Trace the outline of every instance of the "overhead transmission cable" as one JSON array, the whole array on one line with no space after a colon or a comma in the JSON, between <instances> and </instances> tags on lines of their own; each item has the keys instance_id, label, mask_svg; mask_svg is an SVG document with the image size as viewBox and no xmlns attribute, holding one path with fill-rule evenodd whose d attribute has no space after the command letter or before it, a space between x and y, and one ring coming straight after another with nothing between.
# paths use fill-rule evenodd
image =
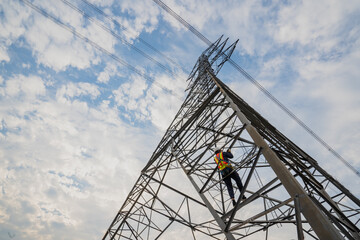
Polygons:
<instances>
[{"instance_id":1,"label":"overhead transmission cable","mask_svg":"<svg viewBox=\"0 0 360 240\"><path fill-rule=\"evenodd\" d=\"M169 57L164 54L149 43L147 42L139 36L136 39L143 44L152 50L166 59L174 65L181 69L181 70L187 74L191 73L190 72L178 63ZM99 13L112 22L120 28L125 31L128 32L128 29L117 21L117 20L107 14L99 8L93 4L86 0L79 0L81 1L94 10Z\"/></svg>"},{"instance_id":2,"label":"overhead transmission cable","mask_svg":"<svg viewBox=\"0 0 360 240\"><path fill-rule=\"evenodd\" d=\"M57 18L53 16L44 10L35 5L28 0L19 0L21 1L34 10L51 20L58 25L68 31L72 33L77 37L88 43L94 47L95 48L104 53L113 59L129 69L144 78L148 81L151 82L156 85L164 91L173 95L180 99L183 99L178 94L156 82L153 78L135 67L130 64L124 60L115 55L88 38L77 31L74 27L70 26L67 25Z\"/></svg>"},{"instance_id":3,"label":"overhead transmission cable","mask_svg":"<svg viewBox=\"0 0 360 240\"><path fill-rule=\"evenodd\" d=\"M229 57L229 61L232 66L242 74L245 78L251 82L271 100L302 127L322 145L344 164L360 178L360 172L347 161L328 144L319 136L313 131L301 120L293 113L283 104L277 99L266 89L240 66ZM209 46L213 43L191 25L179 15L173 11L173 10L160 0L152 0L178 21L207 45Z\"/></svg>"},{"instance_id":4,"label":"overhead transmission cable","mask_svg":"<svg viewBox=\"0 0 360 240\"><path fill-rule=\"evenodd\" d=\"M123 43L145 57L146 58L154 63L161 68L167 72L172 76L176 78L178 78L174 72L169 68L164 65L153 58L138 48L133 44L128 41L112 30L108 27L101 23L96 19L92 17L68 1L66 0L61 0L62 2L77 12L82 15L90 21L94 23L100 27L104 30L112 35Z\"/></svg>"}]
</instances>

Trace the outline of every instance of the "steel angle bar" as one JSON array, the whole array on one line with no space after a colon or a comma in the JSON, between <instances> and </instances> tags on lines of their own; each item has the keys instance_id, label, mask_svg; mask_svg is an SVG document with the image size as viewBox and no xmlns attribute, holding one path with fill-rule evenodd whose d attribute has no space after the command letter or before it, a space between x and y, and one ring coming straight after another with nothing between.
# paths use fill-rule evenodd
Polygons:
<instances>
[{"instance_id":1,"label":"steel angle bar","mask_svg":"<svg viewBox=\"0 0 360 240\"><path fill-rule=\"evenodd\" d=\"M342 192L343 192L356 204L360 207L360 200L357 198L347 189L340 183L334 179L334 178L318 165L317 161L316 161L289 139L285 137L282 133L275 128L267 121L260 116L262 115L259 114L249 106L242 101L233 91L223 84L221 83L224 88L225 88L227 93L231 95L232 99L235 99L236 103L242 105L241 109L247 111L251 116L250 111L257 118L261 120L261 123L265 123L267 128L271 130L275 135L272 139L282 139L282 143L284 147L284 149L288 149L289 151L293 151L300 155L320 173L322 177L324 177L328 180L332 182L332 184L336 187ZM259 124L259 121L255 121L251 124ZM263 137L269 139L267 135L263 135ZM256 119L250 119L251 121ZM259 132L262 133L264 132Z\"/></svg>"},{"instance_id":2,"label":"steel angle bar","mask_svg":"<svg viewBox=\"0 0 360 240\"><path fill-rule=\"evenodd\" d=\"M239 230L243 229L258 228L258 229L252 232L249 232L249 230L245 231L247 232L245 237L248 237L255 234L259 232L266 231L266 234L265 239L269 238L268 237L268 232L267 230L274 225L286 223L286 224L289 223L293 224L296 222L292 222L285 219L281 220L278 220L278 222L274 221L267 224L266 223L266 222L261 223L261 221L253 221L249 223L254 223L254 225L250 226L244 226L239 228ZM314 239L319 239L314 236L310 234ZM262 224L266 224L265 226ZM307 232L309 231L303 230Z\"/></svg>"},{"instance_id":3,"label":"steel angle bar","mask_svg":"<svg viewBox=\"0 0 360 240\"><path fill-rule=\"evenodd\" d=\"M225 133L213 130L214 129L207 128L200 126L198 127L205 129L203 130L211 131L215 133L218 133L227 137L234 138L234 136L230 134ZM253 145L255 145L255 143L243 138L239 137L238 136L237 140L243 142ZM244 130L246 126L247 125L242 125L244 126L240 129Z\"/></svg>"},{"instance_id":4,"label":"steel angle bar","mask_svg":"<svg viewBox=\"0 0 360 240\"><path fill-rule=\"evenodd\" d=\"M189 134L187 137L184 136L186 135L184 135L178 134L178 135L173 137L173 139L179 138L178 139L178 140L176 144L180 144L179 143L183 144L183 146L186 146L181 149L187 148L185 147L191 143L191 142L195 142L196 141L195 138L191 138ZM189 131L187 130L182 134L185 134ZM195 131L197 127L197 126L192 130ZM203 117L206 121L206 116L204 116ZM210 115L213 111L215 110L211 110ZM177 147L179 146L175 145L176 148L179 148ZM195 124L194 122L193 126ZM185 138L186 139L182 139L184 138L185 137ZM205 112L205 107L204 110Z\"/></svg>"},{"instance_id":5,"label":"steel angle bar","mask_svg":"<svg viewBox=\"0 0 360 240\"><path fill-rule=\"evenodd\" d=\"M332 199L328 196L326 192L321 191L317 189L315 189L315 190L324 201L325 202L330 206L333 211L340 217L335 219L339 219L339 221L351 231L359 233L358 234L359 240L360 238L360 231L358 227L353 223L351 222L347 216L343 213ZM319 203L322 207L322 209L326 209L323 204L320 204L321 203L317 200L316 199L317 203ZM329 210L326 210L327 214L331 214L332 215Z\"/></svg>"},{"instance_id":6,"label":"steel angle bar","mask_svg":"<svg viewBox=\"0 0 360 240\"><path fill-rule=\"evenodd\" d=\"M201 159L201 158L206 152L204 151L202 155L199 158L193 165L189 171L188 174L191 174L194 170L195 168L198 164ZM222 131L231 120L232 118L236 116L235 113L231 115L223 125L222 127L221 125L220 131ZM214 138L216 139L220 134L216 134ZM207 149L207 151L210 147L210 144Z\"/></svg>"},{"instance_id":7,"label":"steel angle bar","mask_svg":"<svg viewBox=\"0 0 360 240\"><path fill-rule=\"evenodd\" d=\"M213 171L210 176L209 176L207 180L203 186L200 190L200 193L204 193L203 192L205 188L212 178L215 173L216 173L217 167L216 165ZM230 149L234 144L236 140L237 140L239 136L242 132L243 128L241 129L240 129L239 133L234 137L234 141L233 142L230 146Z\"/></svg>"},{"instance_id":8,"label":"steel angle bar","mask_svg":"<svg viewBox=\"0 0 360 240\"><path fill-rule=\"evenodd\" d=\"M213 179L212 184L213 185L211 185L205 189L204 189L208 183L201 188L201 192L203 193L208 191L219 183L223 181L225 177L228 176L228 175L224 176L219 177L219 179L214 181ZM213 175L216 171L217 170L217 166L216 166L213 171L211 175L208 179L210 183L210 179L211 180ZM236 170L240 168L235 168L237 169L233 169L229 174L230 174L235 171L238 171Z\"/></svg>"},{"instance_id":9,"label":"steel angle bar","mask_svg":"<svg viewBox=\"0 0 360 240\"><path fill-rule=\"evenodd\" d=\"M162 186L163 186L183 196L186 198L187 198L193 201L202 206L206 207L206 205L205 204L190 196L170 186L169 185L159 181L160 180L154 179L151 180L158 182ZM144 175L146 176L150 178L151 178L151 177L145 174Z\"/></svg>"},{"instance_id":10,"label":"steel angle bar","mask_svg":"<svg viewBox=\"0 0 360 240\"><path fill-rule=\"evenodd\" d=\"M224 64L224 63L230 59L230 57L232 54L239 40L237 40L224 51L222 53L222 57L223 57L222 61L218 64L217 65L215 72L214 70L215 75L218 73Z\"/></svg>"},{"instance_id":11,"label":"steel angle bar","mask_svg":"<svg viewBox=\"0 0 360 240\"><path fill-rule=\"evenodd\" d=\"M219 47L219 43L220 43L224 35L222 35L213 43L211 43L209 47L203 52L202 56L204 55L208 57L209 56L213 54Z\"/></svg>"},{"instance_id":12,"label":"steel angle bar","mask_svg":"<svg viewBox=\"0 0 360 240\"><path fill-rule=\"evenodd\" d=\"M147 169L146 173L150 173L154 172L158 173L167 169L167 165L171 164L173 161L171 159L171 154L167 153L169 155L165 155L165 153L164 151L164 155L161 156L162 161L158 161L160 162L156 165L151 166Z\"/></svg>"},{"instance_id":13,"label":"steel angle bar","mask_svg":"<svg viewBox=\"0 0 360 240\"><path fill-rule=\"evenodd\" d=\"M298 170L295 166L297 166L297 165L292 164L288 161L281 155L277 154L280 159L288 166L297 173L298 177L299 175L303 181L309 184L314 188L321 189L323 189L323 186L312 176L307 172L305 170L307 169L302 169L302 171ZM305 171L306 177L304 174ZM277 153L276 150L275 153Z\"/></svg>"},{"instance_id":14,"label":"steel angle bar","mask_svg":"<svg viewBox=\"0 0 360 240\"><path fill-rule=\"evenodd\" d=\"M170 220L169 224L162 230L164 231L161 231L157 237L156 236L155 240L159 239L164 232L166 232L167 229L171 226L174 221L173 219L171 220Z\"/></svg>"},{"instance_id":15,"label":"steel angle bar","mask_svg":"<svg viewBox=\"0 0 360 240\"><path fill-rule=\"evenodd\" d=\"M251 123L244 113L240 110L239 106L233 102L240 98L236 95L229 96L227 91L224 90L224 84L215 76L208 72L212 77L213 81L215 82L220 89L221 92L227 99L231 104L231 106L234 110L241 121L248 124L246 129L250 136L259 147L263 147L263 154L266 159L271 166L273 170L283 184L289 195L293 197L297 194L304 194L305 190L301 186L270 147L254 126ZM301 203L304 207L303 213L306 218L318 236L325 239L344 239L331 223L328 219L321 211L311 200L309 197L304 197Z\"/></svg>"},{"instance_id":16,"label":"steel angle bar","mask_svg":"<svg viewBox=\"0 0 360 240\"><path fill-rule=\"evenodd\" d=\"M293 201L293 198L289 198L283 202L271 208L267 209L267 210L253 216L254 217L248 218L249 219L243 221L243 222L236 225L229 229L229 231L233 231L250 222L258 218L263 216L268 213L277 209L283 206L292 201Z\"/></svg>"},{"instance_id":17,"label":"steel angle bar","mask_svg":"<svg viewBox=\"0 0 360 240\"><path fill-rule=\"evenodd\" d=\"M194 225L190 224L187 220L180 216L178 213L163 202L160 199L159 201L166 206L166 209L171 210L171 211L175 216L175 217L171 216L172 215L167 215L164 213L156 209L152 209L148 207L146 208L148 208L160 215L161 215L169 219L171 225L174 221L175 222L179 223L187 227L194 228L198 231L208 236L215 238L211 234L200 229L200 227L207 229L207 227L204 227L198 224ZM164 232L169 226L166 226L161 232L161 236ZM177 219L176 216L179 217L179 219Z\"/></svg>"},{"instance_id":18,"label":"steel angle bar","mask_svg":"<svg viewBox=\"0 0 360 240\"><path fill-rule=\"evenodd\" d=\"M270 223L277 224L296 224L297 222L296 220L276 219L272 219L268 220L257 220L249 221L249 223L254 224L259 224L257 225ZM243 221L238 220L234 220L233 223L242 223ZM306 221L302 221L302 223L309 223ZM293 219L293 216L289 216L289 218Z\"/></svg>"},{"instance_id":19,"label":"steel angle bar","mask_svg":"<svg viewBox=\"0 0 360 240\"><path fill-rule=\"evenodd\" d=\"M275 178L261 188L255 192L239 205L236 209L239 210L239 209L255 199L256 198L260 197L262 192L266 190L268 188L278 180L277 176L276 178ZM231 215L234 210L235 209L231 209L231 210L222 216L223 221L224 220L231 216Z\"/></svg>"},{"instance_id":20,"label":"steel angle bar","mask_svg":"<svg viewBox=\"0 0 360 240\"><path fill-rule=\"evenodd\" d=\"M349 234L349 231L343 227L346 226L346 223L345 223L340 219L336 217L332 214L319 202L314 197L310 196L313 201L332 221L347 238L355 240L360 239L359 231L356 232L352 231L351 230Z\"/></svg>"},{"instance_id":21,"label":"steel angle bar","mask_svg":"<svg viewBox=\"0 0 360 240\"><path fill-rule=\"evenodd\" d=\"M229 39L230 38L226 38L220 45L220 46L217 47L217 52L215 56L209 61L210 65L212 65L220 56L221 55L224 48L226 44Z\"/></svg>"},{"instance_id":22,"label":"steel angle bar","mask_svg":"<svg viewBox=\"0 0 360 240\"><path fill-rule=\"evenodd\" d=\"M184 172L199 195L204 202L212 216L213 216L215 220L218 224L220 228L226 236L228 240L235 240L234 236L230 233L228 232L224 232L225 226L225 224L216 211L212 206L204 194L200 193L200 189L197 185L193 179L188 173L188 172L184 167L181 162L182 161L178 161L180 165L181 165ZM174 157L176 158L175 154Z\"/></svg>"},{"instance_id":23,"label":"steel angle bar","mask_svg":"<svg viewBox=\"0 0 360 240\"><path fill-rule=\"evenodd\" d=\"M296 222L298 238L298 240L303 240L304 238L302 225L301 216L301 209L300 204L299 197L297 194L294 199L295 210Z\"/></svg>"},{"instance_id":24,"label":"steel angle bar","mask_svg":"<svg viewBox=\"0 0 360 240\"><path fill-rule=\"evenodd\" d=\"M125 214L126 215L120 218L121 214L121 208L119 211L113 221L109 228L105 233L103 237L103 240L105 240L105 239L116 222L117 225L119 225L114 232L114 235L109 239L112 240L113 238L117 233L121 227L125 222L125 220L135 205L136 204L132 204L130 208ZM138 195L134 201L135 203L140 198L141 194L145 189L145 188L140 189L140 190ZM135 184L132 190L129 194L130 197L132 193L132 191L136 190L137 184ZM141 180L142 178L142 176L140 175L137 182ZM125 201L123 205L123 208L127 203L127 201ZM147 181L145 186L149 183ZM121 223L119 224L118 224L119 222ZM119 221L121 220L121 222Z\"/></svg>"},{"instance_id":25,"label":"steel angle bar","mask_svg":"<svg viewBox=\"0 0 360 240\"><path fill-rule=\"evenodd\" d=\"M174 134L173 138L177 138L182 132L187 127L193 123L194 121L199 115L207 106L210 101L218 94L219 90L217 87L213 92L203 103L197 110L195 114L192 115L184 124L179 131L178 131ZM149 161L148 163L142 171L144 172L153 162L157 160L160 155L168 148L171 143L171 141L168 141Z\"/></svg>"},{"instance_id":26,"label":"steel angle bar","mask_svg":"<svg viewBox=\"0 0 360 240\"><path fill-rule=\"evenodd\" d=\"M206 148L204 152L191 161L194 162L195 160L195 163L192 168L195 167L204 155L208 151L211 146L213 146L213 144L209 143L207 145L206 143ZM192 149L193 150L197 150L201 149L201 147L194 145ZM202 136L203 136L207 133L205 131ZM215 140L217 137L218 136L214 136ZM234 116L231 116L232 119L235 115L232 115Z\"/></svg>"},{"instance_id":27,"label":"steel angle bar","mask_svg":"<svg viewBox=\"0 0 360 240\"><path fill-rule=\"evenodd\" d=\"M204 190L207 185L210 181L217 171L217 167L218 168L216 165L213 171L210 175L207 180L203 186L200 190L200 191L198 192L203 193L205 192ZM207 191L209 189L205 190Z\"/></svg>"},{"instance_id":28,"label":"steel angle bar","mask_svg":"<svg viewBox=\"0 0 360 240\"><path fill-rule=\"evenodd\" d=\"M261 146L260 148L255 159L252 167L249 173L244 185L237 202L234 208L234 209L231 214L230 218L227 223L225 230L226 231L228 231L231 225L239 206L241 200L244 196L244 192L245 192L249 183L255 168L258 160L262 151L262 150Z\"/></svg>"},{"instance_id":29,"label":"steel angle bar","mask_svg":"<svg viewBox=\"0 0 360 240\"><path fill-rule=\"evenodd\" d=\"M270 189L266 190L265 188L264 191L261 195L259 191L254 192L249 190L247 190L247 192L257 196L257 198L262 198L270 201L271 202L281 203L282 201L283 200L276 199L272 197L267 196L267 192L268 193L281 186L282 186L281 182ZM290 204L286 204L286 206L293 208L295 206L289 203ZM275 178L276 180L278 179L276 178Z\"/></svg>"},{"instance_id":30,"label":"steel angle bar","mask_svg":"<svg viewBox=\"0 0 360 240\"><path fill-rule=\"evenodd\" d=\"M230 139L233 139L233 142L230 144L229 149L233 148L234 144L238 141L241 134L245 128L247 126L243 125L238 132L234 137L230 137Z\"/></svg>"}]
</instances>

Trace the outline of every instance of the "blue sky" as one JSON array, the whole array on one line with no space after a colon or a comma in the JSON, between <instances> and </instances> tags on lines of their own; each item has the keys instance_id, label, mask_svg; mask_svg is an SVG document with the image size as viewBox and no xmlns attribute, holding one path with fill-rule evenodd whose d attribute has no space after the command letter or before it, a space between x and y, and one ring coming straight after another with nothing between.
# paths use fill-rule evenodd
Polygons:
<instances>
[{"instance_id":1,"label":"blue sky","mask_svg":"<svg viewBox=\"0 0 360 240\"><path fill-rule=\"evenodd\" d=\"M108 55L62 28L18 0L0 0L0 239L9 239L15 235L14 239L99 239L103 235L180 106L185 95L187 72L182 69L190 71L206 45L150 0L133 1L95 0L90 1L128 30L123 29L79 0L70 2L99 22L89 20L60 0L30 1L110 53L134 66L156 82L150 81L130 70ZM359 151L360 133L360 2L355 0L285 1L267 1L163 0L176 12L213 42L223 34L232 41L240 39L232 58L356 168L360 169ZM359 179L250 83L230 66L225 66L218 76L275 126L312 156L330 173L360 198ZM122 42L120 38L129 42L164 66L166 70ZM100 27L99 23L117 34L117 38ZM163 55L157 53L143 43L144 41L159 50ZM171 58L172 62L162 56Z\"/></svg>"}]
</instances>

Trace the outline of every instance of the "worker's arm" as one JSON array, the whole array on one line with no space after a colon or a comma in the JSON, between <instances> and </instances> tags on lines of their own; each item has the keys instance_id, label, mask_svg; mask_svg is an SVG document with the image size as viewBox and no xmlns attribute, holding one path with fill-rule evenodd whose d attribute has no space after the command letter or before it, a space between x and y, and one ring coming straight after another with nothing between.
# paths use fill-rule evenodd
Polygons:
<instances>
[{"instance_id":1,"label":"worker's arm","mask_svg":"<svg viewBox=\"0 0 360 240\"><path fill-rule=\"evenodd\" d=\"M225 157L228 158L233 158L233 154L228 150L227 152L223 152L224 159Z\"/></svg>"}]
</instances>

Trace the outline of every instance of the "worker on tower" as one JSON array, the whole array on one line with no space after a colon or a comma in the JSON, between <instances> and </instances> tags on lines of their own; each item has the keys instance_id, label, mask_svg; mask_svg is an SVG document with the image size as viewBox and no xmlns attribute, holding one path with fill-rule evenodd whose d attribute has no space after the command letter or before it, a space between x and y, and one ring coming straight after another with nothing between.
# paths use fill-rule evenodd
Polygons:
<instances>
[{"instance_id":1,"label":"worker on tower","mask_svg":"<svg viewBox=\"0 0 360 240\"><path fill-rule=\"evenodd\" d=\"M231 153L231 149L228 149L227 152L223 152L220 148L216 148L215 151L215 156L214 158L219 170L220 171L227 188L229 194L231 199L234 207L236 204L233 187L232 184L231 179L234 179L241 193L243 186L240 178L238 174L234 169L229 161L229 158L233 158L233 154ZM246 199L245 194L242 199Z\"/></svg>"}]
</instances>

